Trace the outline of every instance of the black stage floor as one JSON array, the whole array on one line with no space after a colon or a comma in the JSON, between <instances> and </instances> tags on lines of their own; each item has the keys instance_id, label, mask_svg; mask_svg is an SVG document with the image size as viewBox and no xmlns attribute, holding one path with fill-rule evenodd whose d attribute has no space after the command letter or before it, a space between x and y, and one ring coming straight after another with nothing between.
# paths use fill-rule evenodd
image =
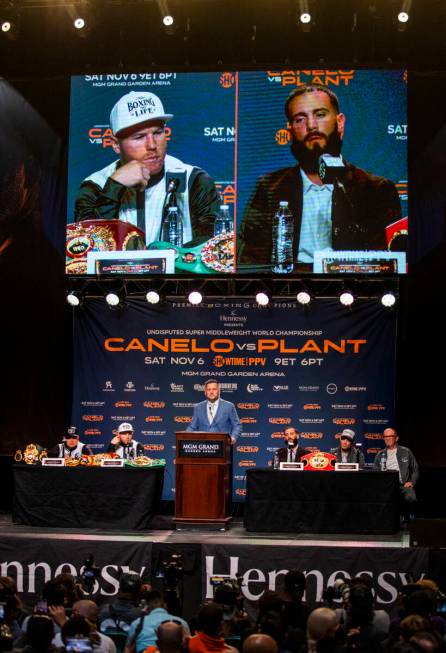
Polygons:
<instances>
[{"instance_id":1,"label":"black stage floor","mask_svg":"<svg viewBox=\"0 0 446 653\"><path fill-rule=\"evenodd\" d=\"M235 519L231 521L227 530L212 530L196 528L175 529L172 518L164 515L158 515L153 518L150 529L146 531L127 531L88 529L67 529L34 527L14 524L11 515L3 513L0 517L0 531L4 537L63 539L78 540L131 541L174 544L179 543L201 544L206 543L241 545L253 544L254 545L292 546L354 547L405 548L409 547L409 533L403 530L391 535L330 534L331 535L304 533L248 533L244 527L241 519Z\"/></svg>"}]
</instances>

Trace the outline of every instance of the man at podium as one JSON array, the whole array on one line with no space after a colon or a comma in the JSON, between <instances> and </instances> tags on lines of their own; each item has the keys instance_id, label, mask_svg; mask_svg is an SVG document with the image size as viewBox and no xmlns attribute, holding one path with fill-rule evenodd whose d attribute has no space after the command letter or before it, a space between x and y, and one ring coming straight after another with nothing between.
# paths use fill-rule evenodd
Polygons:
<instances>
[{"instance_id":1,"label":"man at podium","mask_svg":"<svg viewBox=\"0 0 446 653\"><path fill-rule=\"evenodd\" d=\"M230 435L232 444L236 442L241 432L241 424L234 404L221 398L220 395L220 382L210 379L205 382L204 386L205 400L195 405L191 424L188 426L187 431L198 431L227 433Z\"/></svg>"}]
</instances>

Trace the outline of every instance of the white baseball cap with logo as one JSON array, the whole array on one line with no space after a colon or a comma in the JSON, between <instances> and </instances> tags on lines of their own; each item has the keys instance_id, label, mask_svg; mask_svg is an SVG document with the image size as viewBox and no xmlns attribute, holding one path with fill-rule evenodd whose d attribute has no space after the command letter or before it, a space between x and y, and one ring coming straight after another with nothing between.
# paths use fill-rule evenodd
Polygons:
<instances>
[{"instance_id":1,"label":"white baseball cap with logo","mask_svg":"<svg viewBox=\"0 0 446 653\"><path fill-rule=\"evenodd\" d=\"M134 431L133 426L129 423L121 423L118 427L117 432L119 433L128 432L132 432Z\"/></svg>"},{"instance_id":2,"label":"white baseball cap with logo","mask_svg":"<svg viewBox=\"0 0 446 653\"><path fill-rule=\"evenodd\" d=\"M122 97L114 106L111 111L110 118L110 126L112 131L115 136L131 127L153 120L160 120L166 122L173 118L173 114L166 114L162 103L158 96L150 92L142 92L132 91Z\"/></svg>"}]
</instances>

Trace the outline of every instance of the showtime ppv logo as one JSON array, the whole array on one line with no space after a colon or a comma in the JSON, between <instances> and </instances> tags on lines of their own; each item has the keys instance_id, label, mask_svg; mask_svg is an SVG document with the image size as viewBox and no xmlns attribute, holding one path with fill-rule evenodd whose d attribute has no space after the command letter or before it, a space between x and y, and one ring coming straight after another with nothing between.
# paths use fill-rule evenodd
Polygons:
<instances>
[{"instance_id":1,"label":"showtime ppv logo","mask_svg":"<svg viewBox=\"0 0 446 653\"><path fill-rule=\"evenodd\" d=\"M145 422L149 423L150 422L162 422L163 420L163 418L159 416L149 416L145 418Z\"/></svg>"},{"instance_id":2,"label":"showtime ppv logo","mask_svg":"<svg viewBox=\"0 0 446 653\"><path fill-rule=\"evenodd\" d=\"M126 401L118 401L114 403L114 405L116 408L127 407L129 408L133 406L134 405L130 402Z\"/></svg>"},{"instance_id":3,"label":"showtime ppv logo","mask_svg":"<svg viewBox=\"0 0 446 653\"><path fill-rule=\"evenodd\" d=\"M288 129L287 129L282 128L277 130L275 135L275 139L278 145L282 146L287 145L291 141L291 137L290 133Z\"/></svg>"},{"instance_id":4,"label":"showtime ppv logo","mask_svg":"<svg viewBox=\"0 0 446 653\"><path fill-rule=\"evenodd\" d=\"M295 70L267 71L267 78L270 83L282 86L300 86L316 84L326 86L348 86L353 79L355 74L355 70L319 70Z\"/></svg>"},{"instance_id":5,"label":"showtime ppv logo","mask_svg":"<svg viewBox=\"0 0 446 653\"><path fill-rule=\"evenodd\" d=\"M257 446L238 446L237 448L237 452L244 453L258 453L259 449L259 447Z\"/></svg>"},{"instance_id":6,"label":"showtime ppv logo","mask_svg":"<svg viewBox=\"0 0 446 653\"><path fill-rule=\"evenodd\" d=\"M230 88L235 84L235 80L236 78L233 72L224 72L220 75L219 82L220 86L221 86L226 89Z\"/></svg>"},{"instance_id":7,"label":"showtime ppv logo","mask_svg":"<svg viewBox=\"0 0 446 653\"><path fill-rule=\"evenodd\" d=\"M299 435L304 439L322 439L323 437L323 433L319 432L303 432Z\"/></svg>"},{"instance_id":8,"label":"showtime ppv logo","mask_svg":"<svg viewBox=\"0 0 446 653\"><path fill-rule=\"evenodd\" d=\"M256 462L253 460L242 460L238 462L238 466L241 467L254 467L256 466Z\"/></svg>"},{"instance_id":9,"label":"showtime ppv logo","mask_svg":"<svg viewBox=\"0 0 446 653\"><path fill-rule=\"evenodd\" d=\"M319 404L305 404L303 407L304 410L319 410L321 409L321 405Z\"/></svg>"},{"instance_id":10,"label":"showtime ppv logo","mask_svg":"<svg viewBox=\"0 0 446 653\"><path fill-rule=\"evenodd\" d=\"M93 436L97 436L102 434L101 430L97 429L88 429L84 430L84 435Z\"/></svg>"},{"instance_id":11,"label":"showtime ppv logo","mask_svg":"<svg viewBox=\"0 0 446 653\"><path fill-rule=\"evenodd\" d=\"M192 421L192 417L188 416L177 416L173 418L176 423L189 423Z\"/></svg>"},{"instance_id":12,"label":"showtime ppv logo","mask_svg":"<svg viewBox=\"0 0 446 653\"><path fill-rule=\"evenodd\" d=\"M102 415L83 415L82 417L83 421L92 422L100 422L104 420L104 416Z\"/></svg>"},{"instance_id":13,"label":"showtime ppv logo","mask_svg":"<svg viewBox=\"0 0 446 653\"><path fill-rule=\"evenodd\" d=\"M151 451L164 451L165 447L165 445L163 444L147 444L149 445L144 445L144 450Z\"/></svg>"},{"instance_id":14,"label":"showtime ppv logo","mask_svg":"<svg viewBox=\"0 0 446 653\"><path fill-rule=\"evenodd\" d=\"M154 401L145 401L144 403L143 401L143 406L147 408L157 409L164 408L165 406L165 402L161 401L162 402Z\"/></svg>"},{"instance_id":15,"label":"showtime ppv logo","mask_svg":"<svg viewBox=\"0 0 446 653\"><path fill-rule=\"evenodd\" d=\"M243 424L253 424L257 423L257 419L250 417L244 417L240 419L240 422Z\"/></svg>"}]
</instances>

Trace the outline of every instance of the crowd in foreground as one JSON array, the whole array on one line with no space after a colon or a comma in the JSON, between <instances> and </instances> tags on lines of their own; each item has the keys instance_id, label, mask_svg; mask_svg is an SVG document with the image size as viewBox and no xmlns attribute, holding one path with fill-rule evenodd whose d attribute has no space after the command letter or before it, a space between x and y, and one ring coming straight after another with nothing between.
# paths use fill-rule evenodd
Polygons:
<instances>
[{"instance_id":1,"label":"crowd in foreground","mask_svg":"<svg viewBox=\"0 0 446 653\"><path fill-rule=\"evenodd\" d=\"M0 650L28 653L195 653L348 653L446 653L446 623L438 609L445 598L434 581L426 579L405 586L392 615L376 608L370 577L360 576L349 581L338 581L325 592L322 602L317 606L309 606L304 601L306 579L302 572L292 569L285 576L281 592L265 591L250 615L244 610L243 599L236 582L226 581L216 586L213 600L198 607L196 616L187 623L179 614L178 603L174 606L171 592L166 596L143 583L137 573L122 574L118 595L99 606L71 574L62 574L44 585L41 598L31 611L24 609L14 581L9 577L0 577Z\"/></svg>"}]
</instances>

